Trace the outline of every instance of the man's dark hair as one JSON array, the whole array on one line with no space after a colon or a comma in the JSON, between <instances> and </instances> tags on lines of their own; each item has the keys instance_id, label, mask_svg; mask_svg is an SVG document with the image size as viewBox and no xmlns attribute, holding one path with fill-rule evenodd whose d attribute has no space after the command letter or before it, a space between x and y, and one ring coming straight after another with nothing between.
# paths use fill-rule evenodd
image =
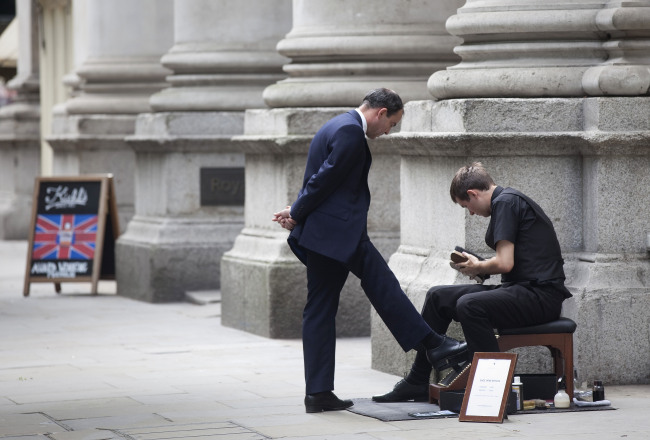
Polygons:
<instances>
[{"instance_id":1,"label":"man's dark hair","mask_svg":"<svg viewBox=\"0 0 650 440\"><path fill-rule=\"evenodd\" d=\"M366 105L370 108L387 108L387 116L389 117L403 109L403 103L399 95L395 91L385 88L380 88L369 91L364 98L361 105Z\"/></svg>"},{"instance_id":2,"label":"man's dark hair","mask_svg":"<svg viewBox=\"0 0 650 440\"><path fill-rule=\"evenodd\" d=\"M453 202L455 203L459 200L469 201L469 196L466 192L471 189L485 191L495 184L491 177L480 162L474 162L459 169L452 180L450 187L450 194Z\"/></svg>"}]
</instances>

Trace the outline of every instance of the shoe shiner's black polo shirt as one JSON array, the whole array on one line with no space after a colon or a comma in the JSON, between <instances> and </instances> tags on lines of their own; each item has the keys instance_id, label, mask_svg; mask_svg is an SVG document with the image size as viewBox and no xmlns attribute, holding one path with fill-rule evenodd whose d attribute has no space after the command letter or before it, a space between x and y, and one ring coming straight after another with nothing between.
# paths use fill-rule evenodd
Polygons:
<instances>
[{"instance_id":1,"label":"shoe shiner's black polo shirt","mask_svg":"<svg viewBox=\"0 0 650 440\"><path fill-rule=\"evenodd\" d=\"M485 239L489 247L496 250L496 243L501 240L508 240L514 244L514 266L510 272L502 275L502 283L530 281L536 284L559 284L568 299L571 295L563 285L565 278L563 267L563 261L559 243L551 221L537 204L528 197L515 189L497 186L492 194L491 205L491 216Z\"/></svg>"}]
</instances>

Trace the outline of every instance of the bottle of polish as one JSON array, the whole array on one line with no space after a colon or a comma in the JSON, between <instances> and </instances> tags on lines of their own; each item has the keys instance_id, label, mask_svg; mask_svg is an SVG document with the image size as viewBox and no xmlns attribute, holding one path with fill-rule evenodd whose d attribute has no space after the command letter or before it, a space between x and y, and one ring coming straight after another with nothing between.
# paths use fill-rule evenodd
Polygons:
<instances>
[{"instance_id":1,"label":"bottle of polish","mask_svg":"<svg viewBox=\"0 0 650 440\"><path fill-rule=\"evenodd\" d=\"M554 407L562 409L563 408L569 408L571 403L569 396L565 390L566 387L564 378L562 378L559 383L558 390L557 394L554 397Z\"/></svg>"},{"instance_id":2,"label":"bottle of polish","mask_svg":"<svg viewBox=\"0 0 650 440\"><path fill-rule=\"evenodd\" d=\"M515 376L512 385L512 390L516 395L517 399L516 400L516 410L521 411L524 409L523 404L523 384L520 379L520 376Z\"/></svg>"},{"instance_id":3,"label":"bottle of polish","mask_svg":"<svg viewBox=\"0 0 650 440\"><path fill-rule=\"evenodd\" d=\"M605 400L604 386L601 380L594 380L593 391L593 395L592 393L593 398L593 402L604 400Z\"/></svg>"}]
</instances>

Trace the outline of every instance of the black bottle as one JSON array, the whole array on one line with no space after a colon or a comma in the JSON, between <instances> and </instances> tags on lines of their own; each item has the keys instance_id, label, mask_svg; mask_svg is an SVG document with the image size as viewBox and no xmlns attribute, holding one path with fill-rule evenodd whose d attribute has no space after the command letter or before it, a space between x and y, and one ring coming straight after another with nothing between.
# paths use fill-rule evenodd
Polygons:
<instances>
[{"instance_id":1,"label":"black bottle","mask_svg":"<svg viewBox=\"0 0 650 440\"><path fill-rule=\"evenodd\" d=\"M604 400L605 400L604 387L601 380L596 380L594 381L592 398L593 402Z\"/></svg>"}]
</instances>

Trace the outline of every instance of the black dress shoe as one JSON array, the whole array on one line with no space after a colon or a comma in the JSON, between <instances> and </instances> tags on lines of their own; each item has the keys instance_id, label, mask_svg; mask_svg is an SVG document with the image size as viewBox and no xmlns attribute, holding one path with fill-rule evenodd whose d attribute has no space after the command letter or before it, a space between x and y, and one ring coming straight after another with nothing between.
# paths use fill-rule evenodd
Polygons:
<instances>
[{"instance_id":1,"label":"black dress shoe","mask_svg":"<svg viewBox=\"0 0 650 440\"><path fill-rule=\"evenodd\" d=\"M406 380L402 379L395 385L393 390L383 395L375 396L371 397L373 401L382 403L414 401L417 402L428 401L429 395L428 388L428 384L415 385L407 382Z\"/></svg>"},{"instance_id":2,"label":"black dress shoe","mask_svg":"<svg viewBox=\"0 0 650 440\"><path fill-rule=\"evenodd\" d=\"M304 400L307 413L313 413L327 411L332 411L343 410L353 406L353 402L350 400L340 400L332 391L323 392L312 394L307 394Z\"/></svg>"},{"instance_id":3,"label":"black dress shoe","mask_svg":"<svg viewBox=\"0 0 650 440\"><path fill-rule=\"evenodd\" d=\"M426 350L426 357L434 368L439 371L447 368L451 368L462 362L467 360L467 343L458 341L443 334L443 342L435 348Z\"/></svg>"}]
</instances>

